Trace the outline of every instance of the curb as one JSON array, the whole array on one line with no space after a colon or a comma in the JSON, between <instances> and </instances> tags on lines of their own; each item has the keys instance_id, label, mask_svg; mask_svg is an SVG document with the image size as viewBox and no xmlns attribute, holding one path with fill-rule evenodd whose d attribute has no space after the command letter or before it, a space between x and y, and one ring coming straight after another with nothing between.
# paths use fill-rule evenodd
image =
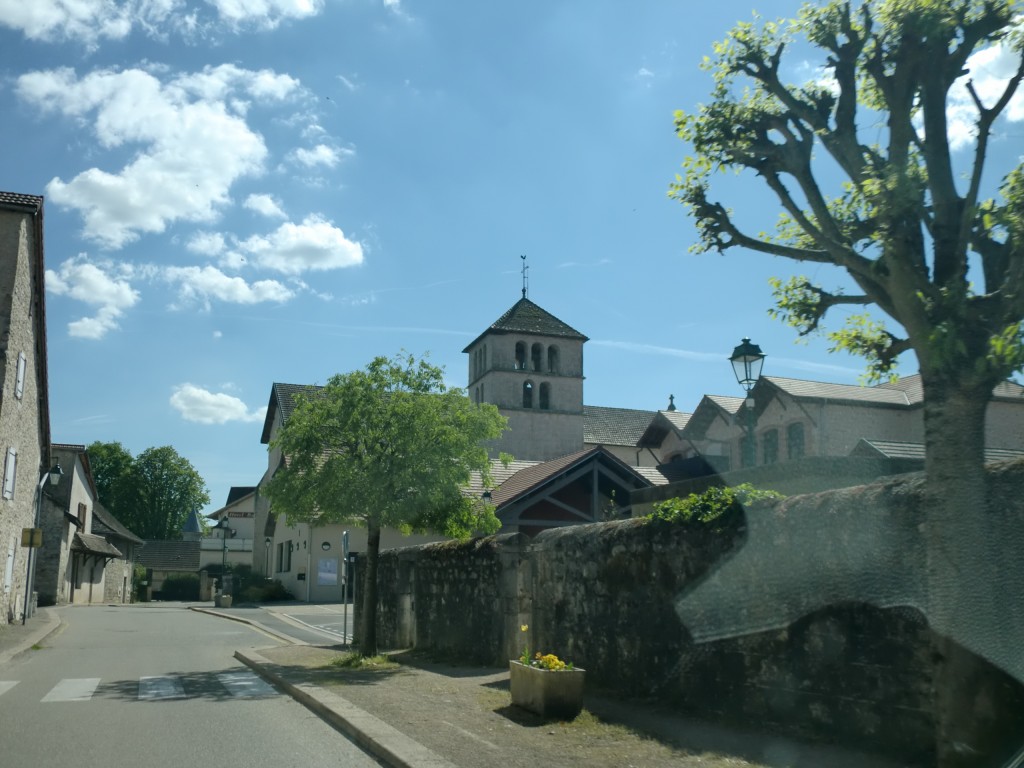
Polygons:
<instances>
[{"instance_id":1,"label":"curb","mask_svg":"<svg viewBox=\"0 0 1024 768\"><path fill-rule=\"evenodd\" d=\"M221 618L248 625L254 627L267 634L275 638L292 645L310 645L308 643L271 628L261 623L248 618L229 614L200 606L190 606L189 610Z\"/></svg>"},{"instance_id":2,"label":"curb","mask_svg":"<svg viewBox=\"0 0 1024 768\"><path fill-rule=\"evenodd\" d=\"M34 629L29 633L16 645L5 651L0 651L0 666L5 665L15 657L28 650L58 629L62 623L60 618L47 609L37 609L37 615L46 620L43 625Z\"/></svg>"},{"instance_id":3,"label":"curb","mask_svg":"<svg viewBox=\"0 0 1024 768\"><path fill-rule=\"evenodd\" d=\"M391 726L354 705L335 693L311 684L290 682L277 672L277 666L257 652L237 650L233 655L266 680L282 689L293 698L350 739L356 744L393 768L457 768L454 764L436 754Z\"/></svg>"}]
</instances>

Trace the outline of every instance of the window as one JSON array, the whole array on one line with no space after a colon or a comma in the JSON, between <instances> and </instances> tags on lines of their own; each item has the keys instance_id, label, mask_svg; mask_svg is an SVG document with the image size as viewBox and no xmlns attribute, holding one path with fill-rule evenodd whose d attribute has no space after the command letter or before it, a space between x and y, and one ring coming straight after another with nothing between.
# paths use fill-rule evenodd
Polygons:
<instances>
[{"instance_id":1,"label":"window","mask_svg":"<svg viewBox=\"0 0 1024 768\"><path fill-rule=\"evenodd\" d=\"M804 456L805 450L804 425L801 423L794 423L787 426L787 454L789 459L795 459Z\"/></svg>"},{"instance_id":2,"label":"window","mask_svg":"<svg viewBox=\"0 0 1024 768\"><path fill-rule=\"evenodd\" d=\"M9 448L7 453L4 471L3 488L2 493L3 499L10 499L14 498L15 488L17 456L17 451L13 448Z\"/></svg>"},{"instance_id":3,"label":"window","mask_svg":"<svg viewBox=\"0 0 1024 768\"><path fill-rule=\"evenodd\" d=\"M539 395L539 408L542 410L550 410L550 385L546 382L540 384Z\"/></svg>"},{"instance_id":4,"label":"window","mask_svg":"<svg viewBox=\"0 0 1024 768\"><path fill-rule=\"evenodd\" d=\"M772 464L778 461L779 445L779 434L777 429L769 429L762 436L762 452L764 464Z\"/></svg>"},{"instance_id":5,"label":"window","mask_svg":"<svg viewBox=\"0 0 1024 768\"><path fill-rule=\"evenodd\" d=\"M528 381L523 384L522 399L522 407L528 409L533 407L533 386L532 382Z\"/></svg>"},{"instance_id":6,"label":"window","mask_svg":"<svg viewBox=\"0 0 1024 768\"><path fill-rule=\"evenodd\" d=\"M26 370L26 357L23 352L19 352L17 366L15 389L15 395L17 399L21 399L23 395Z\"/></svg>"},{"instance_id":7,"label":"window","mask_svg":"<svg viewBox=\"0 0 1024 768\"><path fill-rule=\"evenodd\" d=\"M523 371L526 367L526 344L523 342L517 342L515 349L515 368Z\"/></svg>"},{"instance_id":8,"label":"window","mask_svg":"<svg viewBox=\"0 0 1024 768\"><path fill-rule=\"evenodd\" d=\"M535 371L541 371L542 369L543 346L539 343L534 343L531 350L532 368Z\"/></svg>"},{"instance_id":9,"label":"window","mask_svg":"<svg viewBox=\"0 0 1024 768\"><path fill-rule=\"evenodd\" d=\"M548 372L557 373L559 368L559 352L557 347L553 345L548 347Z\"/></svg>"}]
</instances>

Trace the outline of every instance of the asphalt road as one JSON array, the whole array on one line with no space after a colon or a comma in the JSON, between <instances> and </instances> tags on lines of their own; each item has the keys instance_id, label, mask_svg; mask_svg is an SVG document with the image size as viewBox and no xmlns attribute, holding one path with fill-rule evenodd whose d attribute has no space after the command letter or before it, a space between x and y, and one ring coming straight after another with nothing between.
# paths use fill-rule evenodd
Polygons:
<instances>
[{"instance_id":1,"label":"asphalt road","mask_svg":"<svg viewBox=\"0 0 1024 768\"><path fill-rule=\"evenodd\" d=\"M43 648L25 653L0 668L0 739L3 768L46 768L50 766L179 768L190 765L245 766L249 768L277 768L281 766L370 768L379 764L295 701L278 692L233 658L235 649L268 647L278 641L241 623L230 622L175 606L152 605L71 607L56 609L67 625L44 641Z\"/></svg>"}]
</instances>

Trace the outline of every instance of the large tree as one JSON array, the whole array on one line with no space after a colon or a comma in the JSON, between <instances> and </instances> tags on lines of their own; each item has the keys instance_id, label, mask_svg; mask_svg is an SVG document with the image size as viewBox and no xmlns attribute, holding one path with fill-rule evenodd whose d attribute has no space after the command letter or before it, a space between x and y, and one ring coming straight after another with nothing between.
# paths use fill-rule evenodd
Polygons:
<instances>
[{"instance_id":1,"label":"large tree","mask_svg":"<svg viewBox=\"0 0 1024 768\"><path fill-rule=\"evenodd\" d=\"M368 536L359 652L367 656L376 655L377 566L381 529L387 526L405 531L432 531L455 538L496 531L499 524L492 507L463 493L474 470L489 478L489 463L485 442L499 437L507 423L493 405L471 403L462 390L445 386L442 369L403 353L392 358L377 357L364 370L333 376L324 388L306 396L299 396L297 405L270 445L281 450L286 461L274 474L267 488L274 514L284 514L289 522L358 524L366 528Z\"/></svg>"},{"instance_id":2,"label":"large tree","mask_svg":"<svg viewBox=\"0 0 1024 768\"><path fill-rule=\"evenodd\" d=\"M677 132L694 149L670 194L688 207L701 234L697 250L747 249L812 265L815 276L828 278L827 264L843 270L855 287L827 288L803 277L776 282L777 314L805 333L817 330L828 311L838 308L847 322L829 333L834 347L864 355L875 378L890 375L900 354L913 352L922 378L927 485L931 498L925 536L926 610L930 624L940 633L966 638L967 646L1020 677L1021 617L1007 614L996 597L1002 567L1017 567L1005 550L991 541L992 508L987 506L984 467L985 413L994 388L1024 364L1024 170L1021 165L987 170L1002 182L984 177L998 120L1008 110L1024 76L1019 3L1012 0L869 0L858 6L836 1L804 8L793 22L739 23L706 62L716 81L709 103L676 116ZM775 232L759 233L718 200L711 184L722 170L752 174L777 198L782 212ZM785 81L786 51L808 43L822 54L820 78L798 86ZM996 88L979 86L975 75L990 74L996 57L1009 70ZM966 685L947 664L937 678L953 693ZM953 115L970 123L969 136L951 134ZM939 702L948 720L951 702Z\"/></svg>"},{"instance_id":3,"label":"large tree","mask_svg":"<svg viewBox=\"0 0 1024 768\"><path fill-rule=\"evenodd\" d=\"M134 533L144 539L163 540L179 538L190 513L208 504L210 499L205 483L193 465L170 446L148 448L135 457L118 442L105 443L97 441L86 447L100 502Z\"/></svg>"}]
</instances>

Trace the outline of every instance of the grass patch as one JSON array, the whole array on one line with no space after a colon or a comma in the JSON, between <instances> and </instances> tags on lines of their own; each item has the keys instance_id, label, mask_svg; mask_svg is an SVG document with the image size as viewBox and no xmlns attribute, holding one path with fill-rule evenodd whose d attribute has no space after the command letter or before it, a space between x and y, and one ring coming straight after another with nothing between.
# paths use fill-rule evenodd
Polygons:
<instances>
[{"instance_id":1,"label":"grass patch","mask_svg":"<svg viewBox=\"0 0 1024 768\"><path fill-rule=\"evenodd\" d=\"M32 650L42 650L43 646L37 643L31 646Z\"/></svg>"},{"instance_id":2,"label":"grass patch","mask_svg":"<svg viewBox=\"0 0 1024 768\"><path fill-rule=\"evenodd\" d=\"M370 657L363 656L357 652L349 652L329 662L327 666L337 670L360 671L392 671L399 668L400 664L390 657L385 655L378 655Z\"/></svg>"}]
</instances>

